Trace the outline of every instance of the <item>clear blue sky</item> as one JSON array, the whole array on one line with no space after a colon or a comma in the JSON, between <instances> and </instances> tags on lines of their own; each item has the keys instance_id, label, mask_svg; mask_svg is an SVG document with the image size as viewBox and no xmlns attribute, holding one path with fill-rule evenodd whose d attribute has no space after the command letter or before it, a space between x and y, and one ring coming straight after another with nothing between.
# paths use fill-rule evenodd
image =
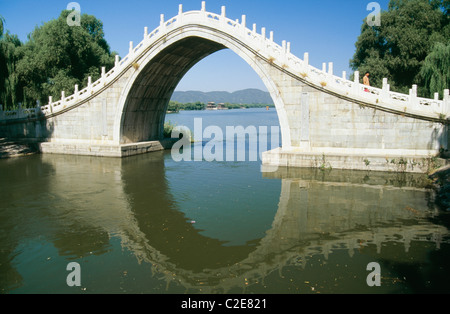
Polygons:
<instances>
[{"instance_id":1,"label":"clear blue sky","mask_svg":"<svg viewBox=\"0 0 450 314\"><path fill-rule=\"evenodd\" d=\"M274 30L274 40L280 44L282 40L291 41L291 52L302 59L304 52L309 52L311 65L321 68L322 62L333 62L335 73L340 73L345 70L350 75L349 62L355 51L355 43L359 35L364 18L371 12L366 9L371 0L346 0L342 1L330 0L313 1L295 0L210 0L205 2L207 11L219 13L222 5L226 5L228 17L234 20L241 18L242 14L247 15L247 25L257 24L258 33L264 26L268 32ZM183 4L184 11L200 9L202 0L76 0L80 5L82 14L94 15L103 22L106 39L111 47L111 51L117 51L123 58L128 52L129 41L141 42L145 25L151 31L159 25L160 14L165 14L167 19L178 14L178 4ZM207 57L189 71L180 83L176 90L233 91L246 88L265 88L260 79L249 66L230 50L224 50ZM17 34L22 41L26 41L29 33L36 27L47 21L58 17L72 0L0 0L0 13L5 19L7 29L13 34ZM382 10L387 10L389 0L375 1L380 4Z\"/></svg>"}]
</instances>

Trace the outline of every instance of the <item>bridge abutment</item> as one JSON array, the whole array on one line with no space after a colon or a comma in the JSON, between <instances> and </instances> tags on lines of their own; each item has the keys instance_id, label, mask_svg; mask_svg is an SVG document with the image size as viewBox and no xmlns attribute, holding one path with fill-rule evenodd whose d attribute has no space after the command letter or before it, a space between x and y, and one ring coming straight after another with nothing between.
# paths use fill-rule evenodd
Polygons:
<instances>
[{"instance_id":1,"label":"bridge abutment","mask_svg":"<svg viewBox=\"0 0 450 314\"><path fill-rule=\"evenodd\" d=\"M449 146L448 125L440 121L388 110L384 107L376 105L382 102L376 101L375 105L347 97L335 94L326 89L326 81L322 82L323 86L312 86L300 77L291 76L288 69L271 68L271 75L275 80L280 97L283 101L287 118L290 143L284 141L281 147L262 154L262 165L290 167L308 167L387 171L425 172L445 161L437 159L439 152L447 150Z\"/></svg>"},{"instance_id":2,"label":"bridge abutment","mask_svg":"<svg viewBox=\"0 0 450 314\"><path fill-rule=\"evenodd\" d=\"M162 140L141 142L124 144L91 143L75 142L62 141L58 142L43 142L39 144L40 151L45 154L64 154L79 155L103 157L109 157L120 158L143 154L169 149L172 147L173 143L172 139L164 139Z\"/></svg>"}]
</instances>

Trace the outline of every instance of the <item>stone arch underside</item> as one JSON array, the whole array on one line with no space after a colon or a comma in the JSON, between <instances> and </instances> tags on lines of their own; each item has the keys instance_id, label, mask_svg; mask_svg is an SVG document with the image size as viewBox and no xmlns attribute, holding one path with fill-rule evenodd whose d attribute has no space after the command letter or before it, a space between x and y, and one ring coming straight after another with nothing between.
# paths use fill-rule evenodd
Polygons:
<instances>
[{"instance_id":1,"label":"stone arch underside","mask_svg":"<svg viewBox=\"0 0 450 314\"><path fill-rule=\"evenodd\" d=\"M166 48L154 57L141 71L134 82L128 94L124 108L122 127L121 143L130 143L161 139L162 137L165 114L172 95L176 87L185 74L196 64L204 58L213 53L226 48L225 46L216 42L198 37L189 37L178 41Z\"/></svg>"}]
</instances>

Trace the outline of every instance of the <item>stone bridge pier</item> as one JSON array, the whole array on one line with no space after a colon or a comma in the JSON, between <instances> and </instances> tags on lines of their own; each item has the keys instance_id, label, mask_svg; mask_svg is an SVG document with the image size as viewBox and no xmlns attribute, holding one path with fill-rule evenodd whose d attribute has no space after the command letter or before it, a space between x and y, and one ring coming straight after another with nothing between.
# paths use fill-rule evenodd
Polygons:
<instances>
[{"instance_id":1,"label":"stone bridge pier","mask_svg":"<svg viewBox=\"0 0 450 314\"><path fill-rule=\"evenodd\" d=\"M263 154L263 165L295 167L310 167L388 171L426 172L432 167L438 166L436 156L449 148L448 123L444 118L446 114L441 113L424 115L422 112L411 109L420 107L407 104L402 108L386 103L390 99L380 90L378 95L373 88L366 92L358 82L358 71L354 83L359 85L358 97L349 97L349 93L336 92L326 86L334 84L335 78L325 74L317 87L302 78L309 75L303 72L295 76L282 69L272 69L272 76L277 78L276 83L287 119L288 136L283 137L283 146ZM441 106L449 106L448 90L447 95Z\"/></svg>"},{"instance_id":2,"label":"stone bridge pier","mask_svg":"<svg viewBox=\"0 0 450 314\"><path fill-rule=\"evenodd\" d=\"M353 81L348 80L345 73L334 75L332 63L324 63L321 70L310 66L308 52L300 59L291 53L291 44L283 40L281 45L274 42L273 32L266 32L266 28L247 27L245 14L238 21L227 18L225 6L218 15L207 11L203 1L200 11L183 12L181 4L177 16L167 20L161 15L159 26L151 32L145 27L142 41L136 45L130 41L129 54L121 59L117 57L115 66L107 72L103 67L101 78L82 89L75 85L75 94L67 96L62 90L60 100L54 102L51 96L47 105L41 107L4 111L0 106L0 136L38 141L42 152L115 157L123 157L168 148L171 141L163 140L163 128L166 110L172 94L180 80L198 62L209 55L223 49L231 49L251 66L263 81L275 104L282 136L282 146L263 154L262 163L269 166L306 167L326 167L352 169L386 170L390 166L402 171L424 171L439 152L449 148L448 128L450 108L449 89L444 90L444 99L428 99L417 97L417 86L412 86L408 95L392 92L386 78L381 89L361 85L358 71Z\"/></svg>"}]
</instances>

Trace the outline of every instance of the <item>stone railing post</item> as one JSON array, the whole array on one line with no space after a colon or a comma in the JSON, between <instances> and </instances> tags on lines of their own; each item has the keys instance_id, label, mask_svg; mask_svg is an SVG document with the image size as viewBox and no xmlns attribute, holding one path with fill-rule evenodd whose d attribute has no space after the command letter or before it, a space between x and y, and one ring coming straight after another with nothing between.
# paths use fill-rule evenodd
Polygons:
<instances>
[{"instance_id":1,"label":"stone railing post","mask_svg":"<svg viewBox=\"0 0 450 314\"><path fill-rule=\"evenodd\" d=\"M91 94L92 90L92 78L90 75L88 78L88 87L87 85L88 89L88 94Z\"/></svg>"},{"instance_id":2,"label":"stone railing post","mask_svg":"<svg viewBox=\"0 0 450 314\"><path fill-rule=\"evenodd\" d=\"M333 70L334 72L333 67L333 62L329 62L328 65L328 73L331 77L333 74Z\"/></svg>"},{"instance_id":3,"label":"stone railing post","mask_svg":"<svg viewBox=\"0 0 450 314\"><path fill-rule=\"evenodd\" d=\"M450 91L449 89L445 89L444 91L443 100L443 113L449 116L450 114Z\"/></svg>"},{"instance_id":4,"label":"stone railing post","mask_svg":"<svg viewBox=\"0 0 450 314\"><path fill-rule=\"evenodd\" d=\"M65 91L62 91L61 94L61 104L63 105L65 102Z\"/></svg>"},{"instance_id":5,"label":"stone railing post","mask_svg":"<svg viewBox=\"0 0 450 314\"><path fill-rule=\"evenodd\" d=\"M129 55L130 57L133 53L133 41L130 41L129 44Z\"/></svg>"},{"instance_id":6,"label":"stone railing post","mask_svg":"<svg viewBox=\"0 0 450 314\"><path fill-rule=\"evenodd\" d=\"M334 71L333 66L333 62L329 62L328 65L328 71L326 77L327 85L333 85L335 81L333 79Z\"/></svg>"},{"instance_id":7,"label":"stone railing post","mask_svg":"<svg viewBox=\"0 0 450 314\"><path fill-rule=\"evenodd\" d=\"M309 76L309 68L310 70L309 61L309 54L308 52L304 52L303 61L303 72L301 73L302 77L307 78L305 77Z\"/></svg>"},{"instance_id":8,"label":"stone railing post","mask_svg":"<svg viewBox=\"0 0 450 314\"><path fill-rule=\"evenodd\" d=\"M18 103L17 118L22 118L24 116L24 112L22 107L22 103Z\"/></svg>"},{"instance_id":9,"label":"stone railing post","mask_svg":"<svg viewBox=\"0 0 450 314\"><path fill-rule=\"evenodd\" d=\"M226 6L221 6L221 17L225 18L226 16Z\"/></svg>"},{"instance_id":10,"label":"stone railing post","mask_svg":"<svg viewBox=\"0 0 450 314\"><path fill-rule=\"evenodd\" d=\"M160 30L161 32L165 32L165 18L164 14L160 14Z\"/></svg>"},{"instance_id":11,"label":"stone railing post","mask_svg":"<svg viewBox=\"0 0 450 314\"><path fill-rule=\"evenodd\" d=\"M327 67L327 63L326 62L322 62L322 67L321 71L318 76L320 81L319 81L322 86L325 87L327 85L328 81ZM325 86L324 84L325 82Z\"/></svg>"},{"instance_id":12,"label":"stone railing post","mask_svg":"<svg viewBox=\"0 0 450 314\"><path fill-rule=\"evenodd\" d=\"M389 98L390 86L388 83L388 79L387 78L383 78L382 85L382 89L380 95L381 101L384 102L388 102Z\"/></svg>"},{"instance_id":13,"label":"stone railing post","mask_svg":"<svg viewBox=\"0 0 450 314\"><path fill-rule=\"evenodd\" d=\"M53 97L51 96L49 96L49 101L48 105L51 113L53 113Z\"/></svg>"},{"instance_id":14,"label":"stone railing post","mask_svg":"<svg viewBox=\"0 0 450 314\"><path fill-rule=\"evenodd\" d=\"M360 74L359 71L355 71L354 73L354 77L353 92L357 95L359 95L360 87L360 80L359 82L360 78L359 79Z\"/></svg>"},{"instance_id":15,"label":"stone railing post","mask_svg":"<svg viewBox=\"0 0 450 314\"><path fill-rule=\"evenodd\" d=\"M36 115L40 115L42 112L41 108L41 104L39 100L36 101L36 106L34 110L34 111Z\"/></svg>"},{"instance_id":16,"label":"stone railing post","mask_svg":"<svg viewBox=\"0 0 450 314\"><path fill-rule=\"evenodd\" d=\"M120 60L120 56L119 55L115 55L115 67L118 67L119 65Z\"/></svg>"},{"instance_id":17,"label":"stone railing post","mask_svg":"<svg viewBox=\"0 0 450 314\"><path fill-rule=\"evenodd\" d=\"M180 22L182 22L183 18L183 6L184 5L180 4L179 5L177 20Z\"/></svg>"},{"instance_id":18,"label":"stone railing post","mask_svg":"<svg viewBox=\"0 0 450 314\"><path fill-rule=\"evenodd\" d=\"M245 37L247 28L246 25L246 15L242 15L240 26L240 32L243 37Z\"/></svg>"},{"instance_id":19,"label":"stone railing post","mask_svg":"<svg viewBox=\"0 0 450 314\"><path fill-rule=\"evenodd\" d=\"M106 69L107 68L103 67L101 69L101 76L102 84L105 85L106 81Z\"/></svg>"},{"instance_id":20,"label":"stone railing post","mask_svg":"<svg viewBox=\"0 0 450 314\"><path fill-rule=\"evenodd\" d=\"M148 26L144 27L144 32L143 39L146 40L148 36L148 27L146 27Z\"/></svg>"},{"instance_id":21,"label":"stone railing post","mask_svg":"<svg viewBox=\"0 0 450 314\"><path fill-rule=\"evenodd\" d=\"M412 87L409 91L409 103L410 107L414 109L418 109L419 105L417 95L417 85L412 85Z\"/></svg>"},{"instance_id":22,"label":"stone railing post","mask_svg":"<svg viewBox=\"0 0 450 314\"><path fill-rule=\"evenodd\" d=\"M282 40L282 47L281 60L284 66L287 62L287 52L286 54L287 48L287 44L286 40Z\"/></svg>"},{"instance_id":23,"label":"stone railing post","mask_svg":"<svg viewBox=\"0 0 450 314\"><path fill-rule=\"evenodd\" d=\"M309 66L309 54L310 53L306 52L304 54L304 59L303 59L305 66Z\"/></svg>"},{"instance_id":24,"label":"stone railing post","mask_svg":"<svg viewBox=\"0 0 450 314\"><path fill-rule=\"evenodd\" d=\"M77 85L75 85L74 96L75 101L78 101L79 95L79 86Z\"/></svg>"},{"instance_id":25,"label":"stone railing post","mask_svg":"<svg viewBox=\"0 0 450 314\"><path fill-rule=\"evenodd\" d=\"M221 13L220 22L222 26L225 26L227 22L226 15L226 6L221 6Z\"/></svg>"},{"instance_id":26,"label":"stone railing post","mask_svg":"<svg viewBox=\"0 0 450 314\"><path fill-rule=\"evenodd\" d=\"M203 1L201 3L201 13L200 17L204 22L206 19L206 14L207 16L206 7L206 3L207 2Z\"/></svg>"}]
</instances>

